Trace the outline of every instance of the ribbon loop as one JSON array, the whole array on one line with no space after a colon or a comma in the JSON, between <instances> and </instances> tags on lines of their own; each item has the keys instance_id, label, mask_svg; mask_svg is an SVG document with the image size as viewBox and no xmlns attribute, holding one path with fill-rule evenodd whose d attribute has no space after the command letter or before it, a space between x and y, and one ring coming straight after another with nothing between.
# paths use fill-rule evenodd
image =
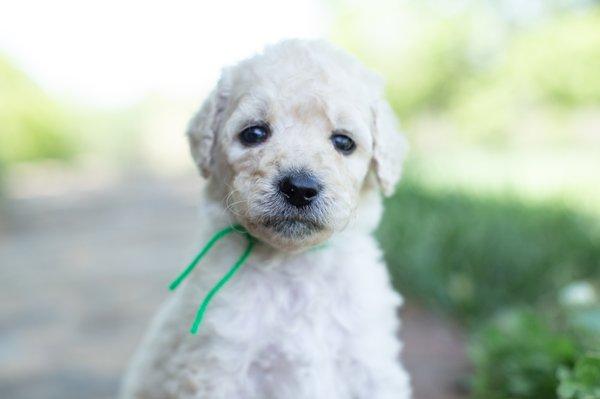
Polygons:
<instances>
[{"instance_id":1,"label":"ribbon loop","mask_svg":"<svg viewBox=\"0 0 600 399\"><path fill-rule=\"evenodd\" d=\"M190 330L191 334L197 334L207 308L213 298L218 292L236 273L246 262L252 251L255 242L252 236L240 225L229 226L214 234L206 245L200 251L196 256L178 277L172 281L168 288L173 292L186 278L209 251L213 247L215 243L231 233L236 232L242 234L248 241L246 248L242 254L226 274L211 288L202 301Z\"/></svg>"}]
</instances>

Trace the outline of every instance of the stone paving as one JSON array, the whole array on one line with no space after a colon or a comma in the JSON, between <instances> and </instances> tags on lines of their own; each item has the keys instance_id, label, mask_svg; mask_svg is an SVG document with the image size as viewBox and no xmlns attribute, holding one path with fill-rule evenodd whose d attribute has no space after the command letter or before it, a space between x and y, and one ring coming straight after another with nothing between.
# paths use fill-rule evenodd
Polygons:
<instances>
[{"instance_id":1,"label":"stone paving","mask_svg":"<svg viewBox=\"0 0 600 399\"><path fill-rule=\"evenodd\" d=\"M0 399L67 399L84 398L95 399L114 398L124 369L151 316L168 293L166 285L195 250L196 203L200 187L199 180L194 176L163 178L136 176L101 187L67 190L48 194L13 196L5 200L0 211ZM405 357L415 385L415 399L451 399L463 397L457 384L466 367L461 332L451 324L415 306L408 306L403 313Z\"/></svg>"}]
</instances>

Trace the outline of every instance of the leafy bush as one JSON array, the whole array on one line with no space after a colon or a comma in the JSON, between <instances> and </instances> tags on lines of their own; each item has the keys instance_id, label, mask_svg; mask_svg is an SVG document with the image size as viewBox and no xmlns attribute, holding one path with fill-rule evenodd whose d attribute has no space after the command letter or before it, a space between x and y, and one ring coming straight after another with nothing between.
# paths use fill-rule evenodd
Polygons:
<instances>
[{"instance_id":1,"label":"leafy bush","mask_svg":"<svg viewBox=\"0 0 600 399\"><path fill-rule=\"evenodd\" d=\"M466 322L473 334L470 353L474 363L473 393L475 397L490 399L523 398L555 398L558 385L557 370L562 369L563 381L578 381L579 373L571 370L577 358L589 350L600 347L600 305L562 305L557 292L574 280L600 281L600 240L597 220L554 203L528 204L511 197L500 198L476 197L459 193L428 189L408 180L387 203L386 210L378 235L384 247L389 267L395 283L404 293L435 308L440 308ZM572 387L574 383L564 382L564 386ZM582 297L581 293L570 296Z\"/></svg>"},{"instance_id":2,"label":"leafy bush","mask_svg":"<svg viewBox=\"0 0 600 399\"><path fill-rule=\"evenodd\" d=\"M533 312L524 310L511 310L498 316L484 326L475 336L471 343L470 352L475 368L472 387L474 397L489 399L522 398L555 398L558 384L556 370L560 367L571 368L578 351L576 345L566 333L555 331L549 323Z\"/></svg>"},{"instance_id":3,"label":"leafy bush","mask_svg":"<svg viewBox=\"0 0 600 399\"><path fill-rule=\"evenodd\" d=\"M467 321L485 320L503 307L516 305L554 303L556 292L571 281L600 277L600 240L597 220L552 203L531 205L510 197L502 198L475 197L464 194L431 190L407 180L386 204L386 213L378 233L395 283L402 291L434 307L441 308Z\"/></svg>"},{"instance_id":4,"label":"leafy bush","mask_svg":"<svg viewBox=\"0 0 600 399\"><path fill-rule=\"evenodd\" d=\"M596 399L600 398L600 353L585 355L578 359L572 371L565 367L561 368L558 375L560 382L558 392L561 399Z\"/></svg>"},{"instance_id":5,"label":"leafy bush","mask_svg":"<svg viewBox=\"0 0 600 399\"><path fill-rule=\"evenodd\" d=\"M600 399L600 356L593 350L598 350L600 341L600 302L584 306L570 306L558 308L543 312L521 309L506 310L477 329L470 343L470 354L475 366L472 388L474 396L478 398L552 398L558 396L562 399Z\"/></svg>"},{"instance_id":6,"label":"leafy bush","mask_svg":"<svg viewBox=\"0 0 600 399\"><path fill-rule=\"evenodd\" d=\"M512 86L526 86L537 98L546 103L570 107L575 106L600 105L600 8L583 13L572 13L554 18L537 28L516 37L507 56L506 79L512 80Z\"/></svg>"},{"instance_id":7,"label":"leafy bush","mask_svg":"<svg viewBox=\"0 0 600 399\"><path fill-rule=\"evenodd\" d=\"M16 162L44 159L68 159L73 156L76 149L76 144L71 127L63 110L58 106L38 87L7 61L0 58L0 115L0 125L2 130L0 136L0 162L7 165Z\"/></svg>"}]
</instances>

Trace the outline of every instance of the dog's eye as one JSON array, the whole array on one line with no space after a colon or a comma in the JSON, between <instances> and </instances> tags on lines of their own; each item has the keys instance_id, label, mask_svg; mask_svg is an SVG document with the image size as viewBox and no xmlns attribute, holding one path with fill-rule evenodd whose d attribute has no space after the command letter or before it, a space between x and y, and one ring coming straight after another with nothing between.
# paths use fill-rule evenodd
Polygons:
<instances>
[{"instance_id":1,"label":"dog's eye","mask_svg":"<svg viewBox=\"0 0 600 399\"><path fill-rule=\"evenodd\" d=\"M355 142L349 137L343 134L334 134L331 136L331 140L335 148L343 154L347 155L351 154L355 150L356 146Z\"/></svg>"},{"instance_id":2,"label":"dog's eye","mask_svg":"<svg viewBox=\"0 0 600 399\"><path fill-rule=\"evenodd\" d=\"M242 144L246 146L254 146L260 144L264 142L269 138L270 132L267 126L261 125L254 125L246 128L240 132L239 137Z\"/></svg>"}]
</instances>

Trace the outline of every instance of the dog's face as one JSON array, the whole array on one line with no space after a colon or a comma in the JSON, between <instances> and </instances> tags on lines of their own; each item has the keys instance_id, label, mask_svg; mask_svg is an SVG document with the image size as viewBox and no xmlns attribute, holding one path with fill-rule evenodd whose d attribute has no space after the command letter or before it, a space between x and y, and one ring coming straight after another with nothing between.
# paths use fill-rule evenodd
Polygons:
<instances>
[{"instance_id":1,"label":"dog's face","mask_svg":"<svg viewBox=\"0 0 600 399\"><path fill-rule=\"evenodd\" d=\"M251 95L242 95L218 138L217 146L223 166L229 173L224 177L229 187L226 205L253 234L269 242L276 241L280 245L315 243L324 240L335 230L341 229L348 223L357 203L362 184L368 172L372 153L372 139L367 122L368 109L355 111L349 104L335 104L338 109L328 109L325 104L333 103L325 96L315 99L313 90L300 87L290 90L282 86L271 92L262 91L259 83L250 87ZM294 92L293 96L285 100L285 92Z\"/></svg>"},{"instance_id":2,"label":"dog's face","mask_svg":"<svg viewBox=\"0 0 600 399\"><path fill-rule=\"evenodd\" d=\"M296 250L323 242L350 223L358 205L370 172L375 171L384 191L391 192L399 175L403 148L401 136L394 130L393 116L381 97L381 84L353 59L322 43L291 41L269 48L266 52L225 71L218 86L191 123L189 133L192 152L204 175L213 178L226 207L239 223L246 227L252 235L280 249Z\"/></svg>"}]
</instances>

